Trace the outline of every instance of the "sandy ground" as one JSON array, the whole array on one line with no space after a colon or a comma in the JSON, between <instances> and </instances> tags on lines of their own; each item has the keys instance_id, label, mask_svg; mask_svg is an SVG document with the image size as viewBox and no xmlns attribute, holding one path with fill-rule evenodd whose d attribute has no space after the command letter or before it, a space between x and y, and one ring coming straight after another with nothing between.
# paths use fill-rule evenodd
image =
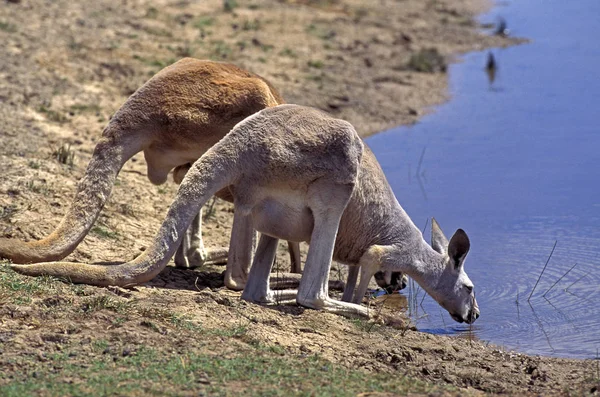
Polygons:
<instances>
[{"instance_id":1,"label":"sandy ground","mask_svg":"<svg viewBox=\"0 0 600 397\"><path fill-rule=\"evenodd\" d=\"M185 56L234 62L269 79L289 102L315 106L353 123L363 137L397 125L417 122L429 106L448 100L445 64L462 52L515 44L516 39L485 34L472 18L487 6L476 1L460 0L423 1L419 0L289 0L239 1L233 11L224 10L223 1L161 1L135 0L86 2L14 0L0 3L0 236L32 240L50 234L65 212L98 137L109 117L135 89L161 68ZM266 342L280 344L290 354L317 353L338 364L367 370L406 373L422 378L485 391L541 394L592 391L598 380L593 378L595 362L532 357L503 351L476 341L435 336L416 332L409 327L377 326L376 331L351 328L346 319L299 308L267 309L239 302L236 293L219 288L221 267L205 269L216 284L200 293L193 281L206 274L170 268L150 284L129 293L149 305L171 305L212 327L253 317L256 337ZM177 188L171 183L155 187L146 179L144 158L139 154L125 165L110 199L94 229L69 259L88 261L130 260L144 250L160 223ZM28 343L40 329L26 327L27 319L36 316L35 304L28 308L4 307L0 313L4 318L16 310L30 313L0 324L16 331L15 344L3 350L5 356L43 347ZM219 201L203 232L208 246L227 246L233 211L232 205ZM433 48L442 56L432 73L414 71L410 59L421 50ZM59 316L47 321L45 332L59 332L70 320ZM66 146L74 161L57 161L57 153ZM142 332L134 327L106 330L111 334ZM278 256L278 266L284 270L289 262L282 248ZM169 343L169 338L160 336L156 343ZM86 338L84 331L72 338ZM103 318L90 319L101 325Z\"/></svg>"}]
</instances>

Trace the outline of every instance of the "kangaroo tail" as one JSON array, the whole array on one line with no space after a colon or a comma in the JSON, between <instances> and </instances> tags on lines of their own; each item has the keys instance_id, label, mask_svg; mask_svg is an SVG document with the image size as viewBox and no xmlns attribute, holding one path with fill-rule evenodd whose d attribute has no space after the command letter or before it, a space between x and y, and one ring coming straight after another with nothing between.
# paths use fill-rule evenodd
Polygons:
<instances>
[{"instance_id":1,"label":"kangaroo tail","mask_svg":"<svg viewBox=\"0 0 600 397\"><path fill-rule=\"evenodd\" d=\"M218 191L233 183L236 177L235 172L236 153L229 147L222 151L218 150L228 138L225 138L194 163L181 183L176 198L170 207L166 217L151 245L144 253L131 262L115 265L83 264L79 263L63 262L40 263L31 265L12 265L13 269L20 273L33 276L48 275L66 278L73 282L104 286L110 285L125 286L142 283L150 280L162 271L176 251L187 228L202 206Z\"/></svg>"},{"instance_id":2,"label":"kangaroo tail","mask_svg":"<svg viewBox=\"0 0 600 397\"><path fill-rule=\"evenodd\" d=\"M0 239L0 258L10 259L14 263L31 263L58 260L63 258L72 252L83 239L93 225L109 196L118 173L125 162L142 148L135 138L135 134L125 134L112 122L106 128L94 150L92 158L83 177L78 183L77 192L68 211L56 229L47 237L38 241L27 242L11 239Z\"/></svg>"}]
</instances>

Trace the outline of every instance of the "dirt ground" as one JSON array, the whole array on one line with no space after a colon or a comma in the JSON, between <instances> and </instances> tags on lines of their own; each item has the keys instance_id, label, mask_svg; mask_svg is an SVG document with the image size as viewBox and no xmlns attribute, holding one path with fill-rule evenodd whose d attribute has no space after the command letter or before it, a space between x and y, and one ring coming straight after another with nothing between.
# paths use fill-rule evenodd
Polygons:
<instances>
[{"instance_id":1,"label":"dirt ground","mask_svg":"<svg viewBox=\"0 0 600 397\"><path fill-rule=\"evenodd\" d=\"M516 44L520 40L487 34L472 18L489 5L472 0L385 0L371 1L349 0L158 1L136 0L82 2L29 0L6 0L0 6L0 236L30 240L48 236L64 214L101 131L112 114L135 89L161 68L185 56L233 62L266 77L278 88L288 102L314 106L352 122L363 137L394 126L416 122L432 106L448 99L445 65L462 52ZM476 394L480 391L517 394L577 394L597 392L596 362L536 357L501 350L478 341L430 335L415 331L397 311L386 308L376 321L363 326L342 318L296 307L264 308L239 301L239 294L222 288L222 267L185 271L169 267L154 281L129 291L84 287L84 296L105 294L124 301L135 300L139 307L170 308L208 329L244 325L259 342L281 346L288 355L316 354L336 364L375 373L404 374L436 383L447 383ZM17 357L43 354L61 343L76 345L92 337L173 349L186 342L189 348L206 349L205 345L183 340L176 332L150 332L143 324L146 311L136 311L137 319L113 328L111 315L101 310L83 320L69 315L69 307L84 299L76 295L55 303L65 311L48 314L46 298L20 304L0 299L0 360L5 364ZM130 260L144 250L163 218L177 187L171 183L156 187L147 180L144 158L140 153L124 166L110 199L92 232L69 258L78 261ZM208 246L227 246L233 207L219 200L205 225L204 234ZM433 48L443 57L433 63L433 73L419 72L418 53ZM280 270L290 264L283 247L277 255ZM235 338L231 348L244 341Z\"/></svg>"}]
</instances>

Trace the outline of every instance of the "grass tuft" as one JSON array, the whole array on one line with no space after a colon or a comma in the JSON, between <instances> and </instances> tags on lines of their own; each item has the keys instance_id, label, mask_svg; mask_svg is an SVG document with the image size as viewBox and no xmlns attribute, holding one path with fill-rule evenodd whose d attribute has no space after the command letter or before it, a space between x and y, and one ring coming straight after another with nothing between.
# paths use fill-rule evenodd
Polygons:
<instances>
[{"instance_id":1,"label":"grass tuft","mask_svg":"<svg viewBox=\"0 0 600 397\"><path fill-rule=\"evenodd\" d=\"M65 144L60 147L52 151L52 157L56 159L60 163L72 167L74 164L75 156L75 152L71 148L71 144Z\"/></svg>"},{"instance_id":2,"label":"grass tuft","mask_svg":"<svg viewBox=\"0 0 600 397\"><path fill-rule=\"evenodd\" d=\"M91 232L102 238L109 239L117 239L118 237L118 233L114 231L109 230L101 226L94 226L91 230Z\"/></svg>"},{"instance_id":3,"label":"grass tuft","mask_svg":"<svg viewBox=\"0 0 600 397\"><path fill-rule=\"evenodd\" d=\"M429 49L424 49L411 56L407 64L407 69L418 72L427 73L446 72L447 68L447 64L445 58L434 47Z\"/></svg>"}]
</instances>

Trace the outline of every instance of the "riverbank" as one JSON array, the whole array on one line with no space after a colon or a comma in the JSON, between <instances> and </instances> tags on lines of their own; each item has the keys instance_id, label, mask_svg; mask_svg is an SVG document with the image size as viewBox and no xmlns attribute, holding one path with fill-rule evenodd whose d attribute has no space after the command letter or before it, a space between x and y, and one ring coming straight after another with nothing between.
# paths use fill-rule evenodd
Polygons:
<instances>
[{"instance_id":1,"label":"riverbank","mask_svg":"<svg viewBox=\"0 0 600 397\"><path fill-rule=\"evenodd\" d=\"M514 39L484 35L472 17L485 7L474 1L380 1L373 4L355 0L222 1L196 2L103 1L83 4L18 0L5 3L0 10L0 39L6 56L0 58L0 236L37 240L51 232L64 214L101 131L110 116L135 89L161 68L184 56L229 61L267 77L289 102L315 106L352 122L363 137L400 124L414 123L431 106L448 99L445 65L461 52L514 44ZM532 357L504 351L476 340L448 338L415 332L399 313L385 309L377 322L354 321L295 307L272 309L241 303L236 293L222 289L221 267L186 272L170 268L146 286L128 290L74 286L51 280L33 280L15 275L4 267L0 273L0 388L41 393L40 389L97 394L88 385L102 385L115 393L133 395L150 393L194 395L198 392L240 394L253 390L309 393L328 383L340 394L370 391L456 394L485 392L540 393L590 392L597 383L596 362ZM175 185L152 186L146 179L144 157L139 155L125 165L110 199L95 228L69 259L84 261L130 260L142 251L158 227L175 192ZM228 245L232 207L219 201L204 230L207 245ZM278 368L266 384L255 385L267 369ZM352 382L364 376L378 380L376 385ZM277 262L284 269L289 261L282 249ZM150 371L158 361L157 371L172 375L161 377ZM31 389L18 389L16 385L23 382ZM322 381L311 378L311 367Z\"/></svg>"}]
</instances>

